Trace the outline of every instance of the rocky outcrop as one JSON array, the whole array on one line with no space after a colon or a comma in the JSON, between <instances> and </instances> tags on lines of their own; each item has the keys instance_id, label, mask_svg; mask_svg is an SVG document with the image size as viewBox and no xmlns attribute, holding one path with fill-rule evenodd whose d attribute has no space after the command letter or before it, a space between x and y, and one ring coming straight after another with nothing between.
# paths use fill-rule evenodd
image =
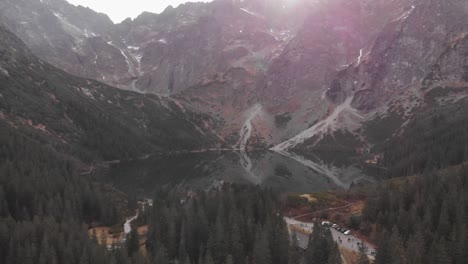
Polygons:
<instances>
[{"instance_id":1,"label":"rocky outcrop","mask_svg":"<svg viewBox=\"0 0 468 264\"><path fill-rule=\"evenodd\" d=\"M420 84L440 57L450 45L450 40L464 33L467 29L467 15L463 9L463 1L421 1L409 8L402 14L389 23L378 36L369 48L364 48L360 59L339 76L335 82L339 89L348 95L355 95L353 106L361 110L370 111L389 102L393 95L411 86Z\"/></svg>"},{"instance_id":2,"label":"rocky outcrop","mask_svg":"<svg viewBox=\"0 0 468 264\"><path fill-rule=\"evenodd\" d=\"M366 137L376 131L391 127L385 131L387 138L400 133L420 109L431 107L437 108L441 103L452 103L465 97L468 86L463 78L466 69L467 53L462 52L466 49L466 36L468 32L468 15L466 1L450 1L428 0L426 1L416 1L401 14L390 21L369 45L362 49L358 59L351 65L337 74L326 94L329 101L336 105L341 105L352 97L351 107L359 111L362 116L361 125L350 126L350 122L343 122L333 131L342 131L350 137L358 138L362 145L371 145L379 142ZM442 89L435 105L433 96L427 96L434 89ZM316 141L311 140L305 143L299 148L305 148L315 145Z\"/></svg>"}]
</instances>

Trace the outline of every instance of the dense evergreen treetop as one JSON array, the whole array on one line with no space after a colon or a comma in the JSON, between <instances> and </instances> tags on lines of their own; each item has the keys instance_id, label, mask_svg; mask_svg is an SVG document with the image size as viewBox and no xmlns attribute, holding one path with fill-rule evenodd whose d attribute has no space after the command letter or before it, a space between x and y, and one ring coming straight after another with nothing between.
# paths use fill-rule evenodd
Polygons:
<instances>
[{"instance_id":1,"label":"dense evergreen treetop","mask_svg":"<svg viewBox=\"0 0 468 264\"><path fill-rule=\"evenodd\" d=\"M419 113L403 130L400 135L393 138L385 144L384 151L385 157L383 165L389 168L387 175L391 177L396 177L407 176L428 171L442 169L451 166L460 164L468 159L468 100L462 99L455 103L424 110Z\"/></svg>"},{"instance_id":2,"label":"dense evergreen treetop","mask_svg":"<svg viewBox=\"0 0 468 264\"><path fill-rule=\"evenodd\" d=\"M170 192L161 191L155 198L156 203L148 217L148 223L150 227L148 249L156 258L160 258L158 252L167 252L167 259L172 260L186 261L192 263L288 263L289 249L289 240L286 225L278 211L276 194L253 187L225 185L221 190L177 195Z\"/></svg>"},{"instance_id":3,"label":"dense evergreen treetop","mask_svg":"<svg viewBox=\"0 0 468 264\"><path fill-rule=\"evenodd\" d=\"M89 238L85 224L95 221L111 225L123 217L113 202L112 193L103 192L99 185L93 183L75 172L74 164L53 150L0 121L0 200L0 263L108 263L106 254Z\"/></svg>"},{"instance_id":4,"label":"dense evergreen treetop","mask_svg":"<svg viewBox=\"0 0 468 264\"><path fill-rule=\"evenodd\" d=\"M405 179L402 183L385 185L378 189L377 195L369 198L364 211L364 220L376 224L379 235L378 239L378 250L376 264L397 263L410 263L414 264L425 263L453 263L457 264L468 263L468 231L467 227L468 221L468 166L464 166L447 169L437 173L427 173L412 179Z\"/></svg>"}]
</instances>

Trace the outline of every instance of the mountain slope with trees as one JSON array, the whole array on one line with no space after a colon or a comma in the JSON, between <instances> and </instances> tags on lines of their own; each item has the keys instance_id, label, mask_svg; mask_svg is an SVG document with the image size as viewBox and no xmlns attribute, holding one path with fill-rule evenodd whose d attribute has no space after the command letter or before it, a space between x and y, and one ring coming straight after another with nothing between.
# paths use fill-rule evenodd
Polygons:
<instances>
[{"instance_id":1,"label":"mountain slope with trees","mask_svg":"<svg viewBox=\"0 0 468 264\"><path fill-rule=\"evenodd\" d=\"M208 117L187 111L170 99L165 99L152 95L146 95L119 90L97 82L72 76L36 58L16 36L0 26L0 118L13 127L35 131L37 136L55 147L87 159L96 158L107 159L134 158L152 152L166 150L186 150L202 148L204 144L209 145L215 141L209 133L193 124L193 120L211 121Z\"/></svg>"},{"instance_id":2,"label":"mountain slope with trees","mask_svg":"<svg viewBox=\"0 0 468 264\"><path fill-rule=\"evenodd\" d=\"M92 183L89 179L77 174L74 163L44 144L32 138L30 134L21 132L0 120L0 187L0 262L9 264L18 263L97 263L110 263L108 257L103 249L99 249L96 243L91 241L87 233L87 225L93 222L98 222L112 225L121 219L124 213L117 208L116 192L106 192L103 186Z\"/></svg>"},{"instance_id":3,"label":"mountain slope with trees","mask_svg":"<svg viewBox=\"0 0 468 264\"><path fill-rule=\"evenodd\" d=\"M464 165L439 172L427 172L413 179L402 180L403 184L394 184L384 185L376 191L377 195L368 199L363 216L365 221L377 224L378 238L378 249L376 259L376 264L405 263L419 264L426 263L454 263L458 264L467 263L468 259L467 249L468 245L468 234L467 229L468 217L468 167Z\"/></svg>"}]
</instances>

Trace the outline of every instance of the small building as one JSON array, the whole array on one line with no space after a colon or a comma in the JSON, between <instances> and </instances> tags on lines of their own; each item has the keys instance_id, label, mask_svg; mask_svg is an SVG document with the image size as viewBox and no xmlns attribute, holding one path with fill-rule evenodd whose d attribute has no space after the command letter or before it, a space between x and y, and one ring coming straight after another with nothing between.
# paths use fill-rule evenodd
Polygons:
<instances>
[{"instance_id":1,"label":"small building","mask_svg":"<svg viewBox=\"0 0 468 264\"><path fill-rule=\"evenodd\" d=\"M380 160L381 162L382 157L379 155L376 155L372 156L372 158L365 161L366 164L370 164L375 165L379 164Z\"/></svg>"}]
</instances>

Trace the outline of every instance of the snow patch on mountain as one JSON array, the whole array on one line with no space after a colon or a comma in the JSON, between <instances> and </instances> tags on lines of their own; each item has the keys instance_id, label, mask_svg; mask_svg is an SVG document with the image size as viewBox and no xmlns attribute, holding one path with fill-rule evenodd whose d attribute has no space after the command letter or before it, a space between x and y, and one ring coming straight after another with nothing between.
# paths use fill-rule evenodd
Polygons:
<instances>
[{"instance_id":1,"label":"snow patch on mountain","mask_svg":"<svg viewBox=\"0 0 468 264\"><path fill-rule=\"evenodd\" d=\"M0 66L0 72L9 77L10 77L9 72L5 69Z\"/></svg>"},{"instance_id":2,"label":"snow patch on mountain","mask_svg":"<svg viewBox=\"0 0 468 264\"><path fill-rule=\"evenodd\" d=\"M245 8L240 8L240 10L241 10L248 14L252 15L256 17L259 17L259 15Z\"/></svg>"},{"instance_id":3,"label":"snow patch on mountain","mask_svg":"<svg viewBox=\"0 0 468 264\"><path fill-rule=\"evenodd\" d=\"M97 36L98 35L93 32L86 30L88 29L83 30L74 25L67 20L62 14L55 12L53 12L54 16L59 20L61 24L63 29L69 33L77 39L83 39L83 37L88 38Z\"/></svg>"},{"instance_id":4,"label":"snow patch on mountain","mask_svg":"<svg viewBox=\"0 0 468 264\"><path fill-rule=\"evenodd\" d=\"M133 46L128 46L126 51L114 45L112 41L108 41L107 44L112 46L119 50L122 55L125 59L128 69L129 72L133 79L131 82L130 87L132 91L134 91L142 93L142 91L139 91L136 86L139 76L140 78L143 74L143 73L141 69L141 62L142 56L139 52L140 48Z\"/></svg>"},{"instance_id":5,"label":"snow patch on mountain","mask_svg":"<svg viewBox=\"0 0 468 264\"><path fill-rule=\"evenodd\" d=\"M321 100L325 100L326 98L327 93L330 89L329 87L328 89L324 91L321 95Z\"/></svg>"},{"instance_id":6,"label":"snow patch on mountain","mask_svg":"<svg viewBox=\"0 0 468 264\"><path fill-rule=\"evenodd\" d=\"M79 87L81 88L78 88L81 93L82 93L86 96L94 100L96 100L96 99L93 94L91 90L87 88L83 87Z\"/></svg>"},{"instance_id":7,"label":"snow patch on mountain","mask_svg":"<svg viewBox=\"0 0 468 264\"><path fill-rule=\"evenodd\" d=\"M137 72L134 64L122 49L119 49L119 50L121 53L123 57L124 57L128 67L129 71L129 72L132 76L136 76L137 74Z\"/></svg>"},{"instance_id":8,"label":"snow patch on mountain","mask_svg":"<svg viewBox=\"0 0 468 264\"><path fill-rule=\"evenodd\" d=\"M359 56L357 60L357 64L358 66L361 62L363 54L363 49L360 49L359 53L360 52Z\"/></svg>"},{"instance_id":9,"label":"snow patch on mountain","mask_svg":"<svg viewBox=\"0 0 468 264\"><path fill-rule=\"evenodd\" d=\"M129 54L130 54L133 59L136 63L137 64L135 68L137 73L136 76L139 77L143 75L143 73L141 67L141 61L143 56L140 54L138 54L130 52Z\"/></svg>"},{"instance_id":10,"label":"snow patch on mountain","mask_svg":"<svg viewBox=\"0 0 468 264\"><path fill-rule=\"evenodd\" d=\"M405 20L411 15L415 8L414 4L412 7L411 5L411 10L410 8L407 12L403 13L403 15L398 19L402 19Z\"/></svg>"},{"instance_id":11,"label":"snow patch on mountain","mask_svg":"<svg viewBox=\"0 0 468 264\"><path fill-rule=\"evenodd\" d=\"M133 91L142 92L137 89L136 84L138 80L138 78L142 76L143 74L141 62L143 56L139 53L139 48L135 47L128 47L129 49L129 53L132 58L135 63L136 61L136 66L134 66L134 68L136 71L134 75L134 79L131 83L131 88Z\"/></svg>"},{"instance_id":12,"label":"snow patch on mountain","mask_svg":"<svg viewBox=\"0 0 468 264\"><path fill-rule=\"evenodd\" d=\"M98 35L94 33L89 31L86 29L84 29L84 33L87 38L93 37L97 37Z\"/></svg>"},{"instance_id":13,"label":"snow patch on mountain","mask_svg":"<svg viewBox=\"0 0 468 264\"><path fill-rule=\"evenodd\" d=\"M127 49L129 50L136 51L137 51L141 48L134 46L128 46Z\"/></svg>"}]
</instances>

